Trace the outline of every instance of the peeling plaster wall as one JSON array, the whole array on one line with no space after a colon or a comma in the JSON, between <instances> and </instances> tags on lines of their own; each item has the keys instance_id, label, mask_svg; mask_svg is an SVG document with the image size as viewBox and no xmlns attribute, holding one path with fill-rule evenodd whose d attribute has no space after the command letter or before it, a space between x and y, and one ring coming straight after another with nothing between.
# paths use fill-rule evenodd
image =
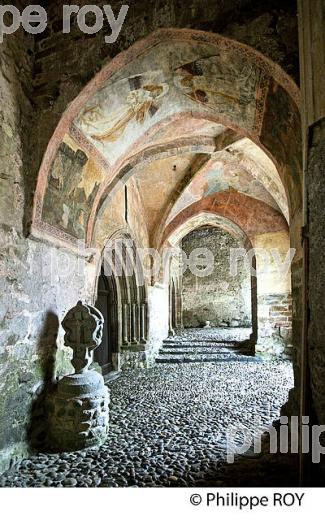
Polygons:
<instances>
[{"instance_id":1,"label":"peeling plaster wall","mask_svg":"<svg viewBox=\"0 0 325 520\"><path fill-rule=\"evenodd\" d=\"M233 276L230 272L231 249L243 249L243 245L228 233L222 230L211 228L203 228L191 232L182 240L182 248L188 257L196 248L207 248L214 256L214 266L211 273L203 277L197 277L188 268L183 276L183 322L185 327L198 327L208 320L214 326L251 326L251 285L249 271L242 257L237 263L237 274Z\"/></svg>"}]
</instances>

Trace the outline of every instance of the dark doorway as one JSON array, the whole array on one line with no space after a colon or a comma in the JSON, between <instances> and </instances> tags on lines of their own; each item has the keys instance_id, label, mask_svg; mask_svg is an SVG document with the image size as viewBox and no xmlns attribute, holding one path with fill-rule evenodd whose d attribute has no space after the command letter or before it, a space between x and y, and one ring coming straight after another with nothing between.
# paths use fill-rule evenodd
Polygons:
<instances>
[{"instance_id":1,"label":"dark doorway","mask_svg":"<svg viewBox=\"0 0 325 520\"><path fill-rule=\"evenodd\" d=\"M95 350L94 356L94 360L101 366L103 375L104 375L113 370L113 353L117 351L118 329L117 297L116 284L113 276L106 276L104 273L104 269L102 269L98 282L98 289L97 300L95 305L103 315L104 319L103 338L101 345Z\"/></svg>"}]
</instances>

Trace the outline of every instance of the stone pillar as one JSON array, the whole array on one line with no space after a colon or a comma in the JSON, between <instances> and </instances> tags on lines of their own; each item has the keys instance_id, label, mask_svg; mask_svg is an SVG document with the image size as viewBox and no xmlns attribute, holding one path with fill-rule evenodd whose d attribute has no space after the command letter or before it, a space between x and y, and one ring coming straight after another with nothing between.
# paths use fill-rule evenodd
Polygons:
<instances>
[{"instance_id":1,"label":"stone pillar","mask_svg":"<svg viewBox=\"0 0 325 520\"><path fill-rule=\"evenodd\" d=\"M127 314L128 326L127 330L128 336L128 344L131 344L132 342L132 303L128 303L127 306Z\"/></svg>"},{"instance_id":2,"label":"stone pillar","mask_svg":"<svg viewBox=\"0 0 325 520\"><path fill-rule=\"evenodd\" d=\"M138 325L139 325L138 319L137 304L132 302L131 307L131 342L134 344L138 344L138 329L139 329Z\"/></svg>"},{"instance_id":3,"label":"stone pillar","mask_svg":"<svg viewBox=\"0 0 325 520\"><path fill-rule=\"evenodd\" d=\"M175 335L175 331L173 327L173 303L172 301L173 297L171 287L170 285L169 290L169 329L168 334L169 336L173 336Z\"/></svg>"},{"instance_id":4,"label":"stone pillar","mask_svg":"<svg viewBox=\"0 0 325 520\"><path fill-rule=\"evenodd\" d=\"M128 303L123 303L122 306L122 337L123 345L128 345L129 343L129 307Z\"/></svg>"},{"instance_id":5,"label":"stone pillar","mask_svg":"<svg viewBox=\"0 0 325 520\"><path fill-rule=\"evenodd\" d=\"M275 248L282 261L286 258L290 245L289 236L286 230L272 233L254 236L252 243L256 251L256 256L255 261L257 278L253 283L257 284L257 298L258 336L256 344L256 352L260 352L267 356L284 357L291 357L292 349L292 311L291 284L290 269L287 273L282 272L272 254L272 248ZM256 326L255 321L253 325L254 310L252 307L252 325ZM254 298L256 298L256 286L251 286L254 291Z\"/></svg>"},{"instance_id":6,"label":"stone pillar","mask_svg":"<svg viewBox=\"0 0 325 520\"><path fill-rule=\"evenodd\" d=\"M176 298L176 325L177 329L182 329L183 327L183 319L182 300L182 294L180 288L178 287Z\"/></svg>"},{"instance_id":7,"label":"stone pillar","mask_svg":"<svg viewBox=\"0 0 325 520\"><path fill-rule=\"evenodd\" d=\"M325 259L324 236L325 206L325 76L325 0L298 0L298 14L299 28L302 123L304 174L304 227L302 235L304 248L303 262L304 268L304 320L302 347L299 366L300 402L300 412L302 416L307 415L311 418L310 423L325 424L325 350L324 327L325 291ZM324 478L325 472L322 464L323 477L319 472L319 465L308 465L305 457L301 456L300 474L302 482L306 483L306 476L312 474L313 480L321 482Z\"/></svg>"},{"instance_id":8,"label":"stone pillar","mask_svg":"<svg viewBox=\"0 0 325 520\"><path fill-rule=\"evenodd\" d=\"M251 275L251 305L252 327L252 332L250 338L251 345L255 353L255 348L258 337L258 315L257 311L258 307L257 286L257 279L256 275ZM252 266L255 271L256 269L256 260L254 256Z\"/></svg>"},{"instance_id":9,"label":"stone pillar","mask_svg":"<svg viewBox=\"0 0 325 520\"><path fill-rule=\"evenodd\" d=\"M140 306L140 342L143 344L147 343L146 342L146 320L147 316L146 307L146 303L141 303Z\"/></svg>"},{"instance_id":10,"label":"stone pillar","mask_svg":"<svg viewBox=\"0 0 325 520\"><path fill-rule=\"evenodd\" d=\"M92 351L99 346L102 340L104 318L96 308L83 304L79 301L76 306L69 311L61 324L66 331L65 338L65 345L73 348L73 358L71 363L75 369L75 373L64 377L59 381L54 393L50 395L47 402L49 422L48 438L49 442L49 448L58 451L74 451L93 446L99 445L105 441L108 432L109 412L109 393L102 376L95 371L89 371L88 367L92 360Z\"/></svg>"}]
</instances>

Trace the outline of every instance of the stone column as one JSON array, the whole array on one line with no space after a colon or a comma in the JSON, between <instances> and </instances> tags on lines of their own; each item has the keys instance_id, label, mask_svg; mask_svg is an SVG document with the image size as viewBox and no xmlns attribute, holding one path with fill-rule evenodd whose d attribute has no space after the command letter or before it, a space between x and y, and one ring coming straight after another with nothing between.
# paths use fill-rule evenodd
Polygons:
<instances>
[{"instance_id":1,"label":"stone column","mask_svg":"<svg viewBox=\"0 0 325 520\"><path fill-rule=\"evenodd\" d=\"M128 328L128 343L131 344L132 342L132 303L128 303L127 306L127 310Z\"/></svg>"},{"instance_id":2,"label":"stone column","mask_svg":"<svg viewBox=\"0 0 325 520\"><path fill-rule=\"evenodd\" d=\"M169 336L174 336L175 334L175 332L173 326L173 305L172 301L173 297L171 288L171 284L169 287L169 330L168 332Z\"/></svg>"},{"instance_id":3,"label":"stone column","mask_svg":"<svg viewBox=\"0 0 325 520\"><path fill-rule=\"evenodd\" d=\"M136 305L137 323L137 339L138 343L141 343L141 304L137 303Z\"/></svg>"},{"instance_id":4,"label":"stone column","mask_svg":"<svg viewBox=\"0 0 325 520\"><path fill-rule=\"evenodd\" d=\"M287 232L280 231L272 234L272 240L270 243L267 235L255 235L252 240L252 244L256 251L256 257L253 259L256 270L256 279L252 278L252 324L256 331L256 318L253 306L256 295L256 285L257 283L258 329L258 336L256 344L256 351L261 352L265 355L274 356L290 357L292 352L292 315L291 282L290 272L284 274L273 259L272 254L272 247L276 248L277 252L283 259L287 255L290 245L289 236Z\"/></svg>"},{"instance_id":5,"label":"stone column","mask_svg":"<svg viewBox=\"0 0 325 520\"><path fill-rule=\"evenodd\" d=\"M178 292L176 298L176 325L177 329L181 329L183 328L183 324L182 315L183 314L182 309L182 294L180 289L178 289Z\"/></svg>"},{"instance_id":6,"label":"stone column","mask_svg":"<svg viewBox=\"0 0 325 520\"><path fill-rule=\"evenodd\" d=\"M131 307L131 341L134 345L138 343L138 321L137 304L132 302Z\"/></svg>"},{"instance_id":7,"label":"stone column","mask_svg":"<svg viewBox=\"0 0 325 520\"><path fill-rule=\"evenodd\" d=\"M122 306L122 337L123 345L128 345L129 343L129 307L128 303L123 303Z\"/></svg>"},{"instance_id":8,"label":"stone column","mask_svg":"<svg viewBox=\"0 0 325 520\"><path fill-rule=\"evenodd\" d=\"M146 307L146 303L141 303L140 306L140 342L143 344L147 343L146 342L146 314L147 316Z\"/></svg>"}]
</instances>

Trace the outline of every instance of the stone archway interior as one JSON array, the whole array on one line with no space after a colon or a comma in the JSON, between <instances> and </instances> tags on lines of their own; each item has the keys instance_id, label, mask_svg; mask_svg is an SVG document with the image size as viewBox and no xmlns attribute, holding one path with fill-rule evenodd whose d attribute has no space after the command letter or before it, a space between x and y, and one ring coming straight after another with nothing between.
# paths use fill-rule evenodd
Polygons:
<instances>
[{"instance_id":1,"label":"stone archway interior","mask_svg":"<svg viewBox=\"0 0 325 520\"><path fill-rule=\"evenodd\" d=\"M256 259L258 272L261 277L267 263L272 267L257 283L257 297L259 338L275 336L287 345L292 345L291 294L291 269L283 276L277 269L273 254L275 248L282 263L290 244L297 252L295 259L299 260L301 247L297 232L301 202L298 92L292 80L277 66L246 46L219 36L200 32L181 30L169 31L161 30L114 60L88 85L69 108L51 140L41 168L36 194L32 232L39 237L45 237L74 250L90 246L100 253L109 238L124 230L132 236L137 248L152 248L161 253L167 248L175 231L187 223L189 231L196 215L204 213L228 220L245 235L246 244L265 250L267 254ZM150 287L148 298L152 316L160 312L160 326L148 325L149 350L153 351L169 330L182 323L181 298L168 295L168 290L159 284L159 277L150 273L144 282ZM132 337L124 343L131 346L135 341L134 310L123 310L130 315L129 333ZM169 319L167 310L178 300L177 318ZM289 117L293 125L286 125Z\"/></svg>"}]
</instances>

